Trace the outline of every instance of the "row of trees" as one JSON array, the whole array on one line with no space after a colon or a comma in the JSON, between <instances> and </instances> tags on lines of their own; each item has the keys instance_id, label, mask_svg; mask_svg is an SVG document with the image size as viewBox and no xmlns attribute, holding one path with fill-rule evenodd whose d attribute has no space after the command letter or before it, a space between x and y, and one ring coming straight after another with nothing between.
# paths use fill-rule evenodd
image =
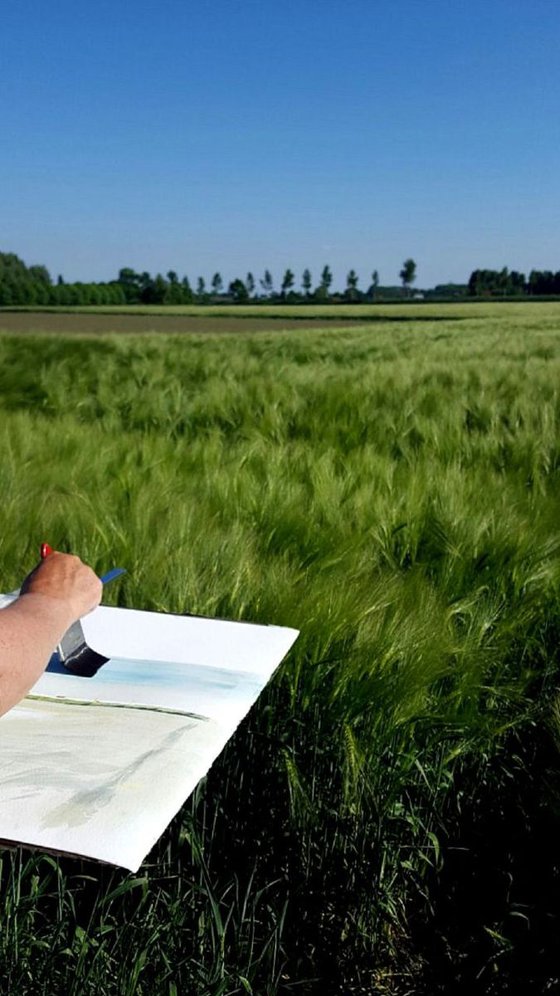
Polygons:
<instances>
[{"instance_id":1,"label":"row of trees","mask_svg":"<svg viewBox=\"0 0 560 996\"><path fill-rule=\"evenodd\" d=\"M61 276L54 284L46 267L39 265L28 266L14 253L0 253L0 306L23 305L52 306L97 305L117 305L126 303L126 298L122 287L117 280L106 283L65 283Z\"/></svg>"},{"instance_id":2,"label":"row of trees","mask_svg":"<svg viewBox=\"0 0 560 996\"><path fill-rule=\"evenodd\" d=\"M275 285L271 271L267 268L259 279L250 271L244 279L239 276L226 285L220 273L215 272L208 284L203 276L198 278L193 289L187 276L180 279L176 271L169 271L164 279L160 274L153 278L146 272L140 274L129 268L120 269L118 280L124 291L127 303L154 303L175 304L214 301L225 297L241 303L259 298L284 301L309 301L324 302L332 299L333 274L329 266L325 264L315 285L310 269L304 269L299 284L293 270L289 268L285 270L279 286ZM335 297L351 302L359 300L374 300L380 291L378 270L374 270L371 275L371 282L365 291L358 288L359 278L355 270L351 269L347 274L345 291ZM415 278L416 263L410 258L403 265L400 275L403 291L408 293Z\"/></svg>"},{"instance_id":3,"label":"row of trees","mask_svg":"<svg viewBox=\"0 0 560 996\"><path fill-rule=\"evenodd\" d=\"M332 292L333 276L330 266L324 265L316 282L307 267L298 279L292 269L286 269L279 284L275 284L271 271L267 268L259 278L250 272L243 278L237 277L226 285L220 273L216 272L208 282L200 276L193 286L186 275L180 278L175 271L153 276L147 272L138 273L131 268L121 268L116 280L96 283L65 283L60 275L55 283L43 265L28 266L14 253L0 253L0 306L23 305L52 306L150 304L161 305L202 304L229 301L240 303L261 300L272 302L353 302L383 300L408 297L416 277L416 262L410 258L405 261L399 274L400 286L380 286L378 270L373 270L367 288L359 288L359 278L354 268L348 272L344 292ZM493 297L514 297L560 295L560 272L532 270L527 280L524 274L504 267L500 270L478 269L471 274L468 284L441 285L423 294L426 298Z\"/></svg>"},{"instance_id":4,"label":"row of trees","mask_svg":"<svg viewBox=\"0 0 560 996\"><path fill-rule=\"evenodd\" d=\"M314 283L311 271L305 268L299 281L291 268L285 270L278 287L270 270L266 269L261 277L255 277L250 271L244 279L237 277L226 285L220 273L216 272L207 284L205 277L199 277L193 287L187 276L180 277L175 271L169 271L165 277L160 274L153 276L147 271L139 273L130 268L122 268L114 281L99 283L65 283L61 276L54 282L45 266L28 266L14 253L0 253L0 306L21 305L52 306L142 304L176 305L231 300L239 303L257 300L288 302L344 300L350 302L375 299L379 296L394 296L399 293L399 288L381 288L377 269L372 272L370 285L364 291L359 286L359 277L354 269L348 272L344 292L332 293L333 273L327 264L321 271L318 282ZM410 259L404 262L400 275L402 286L400 293L408 294L415 278L416 264Z\"/></svg>"},{"instance_id":5,"label":"row of trees","mask_svg":"<svg viewBox=\"0 0 560 996\"><path fill-rule=\"evenodd\" d=\"M470 296L479 297L512 297L560 295L560 272L531 270L528 278L522 273L505 267L500 270L478 269L471 274L468 284L468 292Z\"/></svg>"}]
</instances>

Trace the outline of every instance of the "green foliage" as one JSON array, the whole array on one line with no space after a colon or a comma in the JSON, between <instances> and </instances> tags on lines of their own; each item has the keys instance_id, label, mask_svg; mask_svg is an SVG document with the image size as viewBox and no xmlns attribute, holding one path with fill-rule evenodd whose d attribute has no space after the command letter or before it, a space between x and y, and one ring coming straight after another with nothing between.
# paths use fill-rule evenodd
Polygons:
<instances>
[{"instance_id":1,"label":"green foliage","mask_svg":"<svg viewBox=\"0 0 560 996\"><path fill-rule=\"evenodd\" d=\"M560 628L560 547L558 539L560 337L556 309L496 308L482 320L473 304L460 322L389 323L351 329L218 337L0 337L0 473L3 515L0 568L4 589L14 588L34 562L40 541L78 552L99 571L120 562L129 569L121 586L106 595L124 605L294 625L302 630L294 650L193 798L136 877L71 860L3 854L0 991L127 994L325 992L325 978L342 992L406 992L413 972L413 915L428 917L450 838L474 788L502 794L524 736L550 714ZM401 981L384 986L392 970Z\"/></svg>"},{"instance_id":2,"label":"green foliage","mask_svg":"<svg viewBox=\"0 0 560 996\"><path fill-rule=\"evenodd\" d=\"M357 287L359 280L355 270L351 269L347 275L347 283L345 295L347 300L352 301L357 299Z\"/></svg>"},{"instance_id":3,"label":"green foliage","mask_svg":"<svg viewBox=\"0 0 560 996\"><path fill-rule=\"evenodd\" d=\"M368 296L372 301L375 300L378 292L379 284L379 274L377 269L372 271L371 279L371 283L368 292Z\"/></svg>"},{"instance_id":4,"label":"green foliage","mask_svg":"<svg viewBox=\"0 0 560 996\"><path fill-rule=\"evenodd\" d=\"M129 267L120 268L117 279L109 282L86 283L80 282L66 283L60 274L55 285L45 265L27 265L14 253L0 252L0 308L34 307L63 309L84 306L132 306L137 305L174 307L191 304L195 298L187 275L180 280L176 271L168 270L166 280L160 273L153 277L146 271L138 273ZM416 262L407 258L400 272L402 287L380 286L378 270L373 271L371 284L366 293L358 290L358 275L352 268L347 275L346 290L342 296L330 295L334 276L328 264L322 268L319 284L312 295L312 280L310 270L306 268L302 275L302 293L295 291L295 275L287 268L282 279L280 293L275 295L272 275L267 268L260 282L264 297L280 308L285 301L303 304L312 297L320 305L345 300L351 302L388 301L407 297L416 278ZM472 272L468 284L443 284L422 292L427 299L452 300L468 296L476 298L518 298L560 296L560 272L532 270L527 281L524 274L504 268L500 270L478 269ZM224 287L221 273L215 272L210 283L212 294L208 293L204 277L198 277L196 296L199 305L210 306L222 295ZM229 295L235 304L242 305L255 296L256 282L252 273L248 273L245 282L236 277L229 285Z\"/></svg>"},{"instance_id":5,"label":"green foliage","mask_svg":"<svg viewBox=\"0 0 560 996\"><path fill-rule=\"evenodd\" d=\"M267 268L264 272L263 278L260 280L260 284L265 296L270 297L273 293L274 288L273 285L273 278L271 273Z\"/></svg>"},{"instance_id":6,"label":"green foliage","mask_svg":"<svg viewBox=\"0 0 560 996\"><path fill-rule=\"evenodd\" d=\"M325 265L321 272L320 282L318 290L320 290L327 298L333 279L332 272L329 266Z\"/></svg>"},{"instance_id":7,"label":"green foliage","mask_svg":"<svg viewBox=\"0 0 560 996\"><path fill-rule=\"evenodd\" d=\"M470 295L479 297L492 296L521 296L529 289L532 294L553 293L560 293L560 274L558 274L558 287L554 288L554 284L549 288L544 288L542 280L542 274L532 270L530 278L530 284L528 288L524 274L516 271L509 271L506 266L499 271L485 269L472 271L468 285L468 291Z\"/></svg>"},{"instance_id":8,"label":"green foliage","mask_svg":"<svg viewBox=\"0 0 560 996\"><path fill-rule=\"evenodd\" d=\"M408 290L416 278L416 263L412 258L408 258L404 263L399 275L404 288Z\"/></svg>"},{"instance_id":9,"label":"green foliage","mask_svg":"<svg viewBox=\"0 0 560 996\"><path fill-rule=\"evenodd\" d=\"M295 281L295 276L292 270L288 268L285 272L282 280L281 289L282 297L286 297L291 291L294 285Z\"/></svg>"},{"instance_id":10,"label":"green foliage","mask_svg":"<svg viewBox=\"0 0 560 996\"><path fill-rule=\"evenodd\" d=\"M223 280L221 274L217 271L213 276L211 281L211 285L213 294L218 296L222 293L223 287Z\"/></svg>"},{"instance_id":11,"label":"green foliage","mask_svg":"<svg viewBox=\"0 0 560 996\"><path fill-rule=\"evenodd\" d=\"M59 277L57 284L53 285L47 269L41 265L32 265L28 267L13 253L0 253L0 306L7 307L22 305L49 306L70 306L107 304L120 305L137 298L127 297L125 291L127 286L126 282L122 285L115 281L106 284L84 283L67 284ZM124 275L133 271L123 270Z\"/></svg>"},{"instance_id":12,"label":"green foliage","mask_svg":"<svg viewBox=\"0 0 560 996\"><path fill-rule=\"evenodd\" d=\"M236 278L229 284L229 293L234 301L239 302L246 302L249 298L249 292L244 282L240 278Z\"/></svg>"}]
</instances>

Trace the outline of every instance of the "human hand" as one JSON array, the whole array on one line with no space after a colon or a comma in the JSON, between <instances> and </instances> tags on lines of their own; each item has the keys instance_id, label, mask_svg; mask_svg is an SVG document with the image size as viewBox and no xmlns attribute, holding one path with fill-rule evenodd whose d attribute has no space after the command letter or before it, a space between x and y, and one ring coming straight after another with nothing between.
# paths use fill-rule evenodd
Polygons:
<instances>
[{"instance_id":1,"label":"human hand","mask_svg":"<svg viewBox=\"0 0 560 996\"><path fill-rule=\"evenodd\" d=\"M54 551L42 560L36 568L26 578L21 589L21 595L39 595L57 600L67 606L69 618L73 621L87 614L97 607L102 597L103 585L92 569L83 563L79 557Z\"/></svg>"}]
</instances>

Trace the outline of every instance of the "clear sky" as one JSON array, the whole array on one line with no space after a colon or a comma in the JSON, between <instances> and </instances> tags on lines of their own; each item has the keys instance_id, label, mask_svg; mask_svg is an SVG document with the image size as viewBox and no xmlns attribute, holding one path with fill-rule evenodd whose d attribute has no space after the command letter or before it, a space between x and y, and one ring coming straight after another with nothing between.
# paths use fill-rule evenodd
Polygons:
<instances>
[{"instance_id":1,"label":"clear sky","mask_svg":"<svg viewBox=\"0 0 560 996\"><path fill-rule=\"evenodd\" d=\"M218 269L226 280L271 268L277 285L284 269L310 267L315 282L324 263L331 265L338 287L353 266L364 290L375 267L383 283L396 283L403 260L411 255L418 263L417 286L467 279L473 267L560 268L560 3L556 0L188 0L51 0L14 0L3 5L0 32L0 250L17 252L27 263L41 262L68 280L111 279L121 267L210 277Z\"/></svg>"}]
</instances>

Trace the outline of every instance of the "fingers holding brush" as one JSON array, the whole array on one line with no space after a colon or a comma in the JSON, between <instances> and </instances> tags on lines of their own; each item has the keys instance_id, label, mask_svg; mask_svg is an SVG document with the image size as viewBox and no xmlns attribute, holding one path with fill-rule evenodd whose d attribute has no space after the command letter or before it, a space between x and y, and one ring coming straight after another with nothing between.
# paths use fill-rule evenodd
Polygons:
<instances>
[{"instance_id":1,"label":"fingers holding brush","mask_svg":"<svg viewBox=\"0 0 560 996\"><path fill-rule=\"evenodd\" d=\"M21 595L29 594L40 595L63 602L67 605L71 622L89 613L100 603L104 586L92 569L82 562L78 556L53 551L46 543L41 546L41 561L25 580L21 589Z\"/></svg>"}]
</instances>

